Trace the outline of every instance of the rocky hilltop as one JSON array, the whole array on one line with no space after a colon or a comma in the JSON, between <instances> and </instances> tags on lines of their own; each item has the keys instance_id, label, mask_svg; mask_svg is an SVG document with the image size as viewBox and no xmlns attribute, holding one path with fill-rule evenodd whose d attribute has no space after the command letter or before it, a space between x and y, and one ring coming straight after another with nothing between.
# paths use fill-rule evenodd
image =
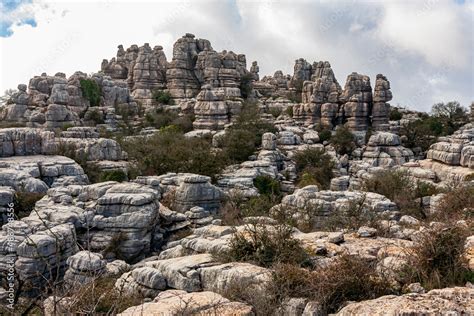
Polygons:
<instances>
[{"instance_id":1,"label":"rocky hilltop","mask_svg":"<svg viewBox=\"0 0 474 316\"><path fill-rule=\"evenodd\" d=\"M80 314L161 315L383 315L474 315L474 242L472 213L474 209L474 103L470 105L471 114L457 102L436 104L431 115L389 105L392 95L389 79L380 73L374 78L354 72L348 75L344 86L339 83L328 61L295 60L293 75L277 70L273 76L260 76L257 60L248 67L245 55L228 51L216 52L209 41L188 33L174 43L171 61L165 56L162 46L134 45L126 49L119 44L116 57L102 61L99 73L42 74L19 86L0 109L0 297L6 314L37 313L47 315Z\"/></svg>"}]
</instances>

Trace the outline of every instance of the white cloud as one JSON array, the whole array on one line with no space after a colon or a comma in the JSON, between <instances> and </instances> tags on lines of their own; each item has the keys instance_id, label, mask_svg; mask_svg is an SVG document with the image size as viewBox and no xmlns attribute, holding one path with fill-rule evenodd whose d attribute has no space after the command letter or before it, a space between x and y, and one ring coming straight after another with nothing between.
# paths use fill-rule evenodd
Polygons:
<instances>
[{"instance_id":1,"label":"white cloud","mask_svg":"<svg viewBox=\"0 0 474 316\"><path fill-rule=\"evenodd\" d=\"M394 97L393 104L399 103L426 110L435 102L456 99L467 105L473 98L472 4L463 5L433 0L414 5L407 1L372 2L348 1L298 1L204 0L117 2L112 0L79 2L73 1L37 2L33 2L37 27L27 25L13 26L13 36L0 39L0 56L2 73L0 83L0 91L25 83L33 76L45 72L49 74L63 72L70 76L77 69L88 73L100 70L101 59L114 57L118 44L128 47L132 44L162 45L169 60L171 60L173 43L187 31L201 38L209 39L216 50L226 49L246 54L248 63L258 60L262 76L281 69L286 73L292 73L295 58L303 57L310 61L329 60L341 85L352 71L368 74L374 80L376 73L383 73L391 80ZM443 74L443 84L429 84L438 80L440 70Z\"/></svg>"}]
</instances>

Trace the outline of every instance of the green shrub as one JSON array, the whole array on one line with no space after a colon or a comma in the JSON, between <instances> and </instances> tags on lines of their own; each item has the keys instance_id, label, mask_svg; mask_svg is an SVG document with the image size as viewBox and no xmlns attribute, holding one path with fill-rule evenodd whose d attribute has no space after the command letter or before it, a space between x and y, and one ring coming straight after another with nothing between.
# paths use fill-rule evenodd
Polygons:
<instances>
[{"instance_id":1,"label":"green shrub","mask_svg":"<svg viewBox=\"0 0 474 316\"><path fill-rule=\"evenodd\" d=\"M308 148L304 150L296 152L294 159L298 176L298 180L301 185L318 184L321 188L328 189L330 185L330 181L333 177L333 173L334 163L332 157L327 154L322 150L318 148Z\"/></svg>"},{"instance_id":2,"label":"green shrub","mask_svg":"<svg viewBox=\"0 0 474 316\"><path fill-rule=\"evenodd\" d=\"M335 134L331 137L330 141L337 153L341 154L339 155L349 154L354 150L356 146L355 145L354 136L348 128L344 126L339 126L341 127L337 128Z\"/></svg>"},{"instance_id":3,"label":"green shrub","mask_svg":"<svg viewBox=\"0 0 474 316\"><path fill-rule=\"evenodd\" d=\"M282 111L280 108L270 108L268 111L269 115L270 113L274 118L278 118L281 115Z\"/></svg>"},{"instance_id":4,"label":"green shrub","mask_svg":"<svg viewBox=\"0 0 474 316\"><path fill-rule=\"evenodd\" d=\"M418 181L414 181L406 171L396 170L384 170L376 173L370 178L365 180L363 184L363 188L365 191L374 192L383 195L396 203L402 213L423 219L426 218L421 197L428 196L439 193L437 189L432 185Z\"/></svg>"},{"instance_id":5,"label":"green shrub","mask_svg":"<svg viewBox=\"0 0 474 316\"><path fill-rule=\"evenodd\" d=\"M221 141L221 145L223 149L223 153L226 158L233 163L239 163L248 160L249 156L253 155L257 149L256 142L256 138L252 131L242 129L238 129L232 128L227 131Z\"/></svg>"},{"instance_id":6,"label":"green shrub","mask_svg":"<svg viewBox=\"0 0 474 316\"><path fill-rule=\"evenodd\" d=\"M147 138L137 138L127 141L122 140L121 145L128 154L131 161L135 161L138 169L142 174L149 175L158 175L170 172L188 172L215 177L221 170L224 166L225 161L220 153L216 152L212 147L209 140L201 138L186 138L178 128L173 126L169 126L161 129L159 133Z\"/></svg>"},{"instance_id":7,"label":"green shrub","mask_svg":"<svg viewBox=\"0 0 474 316\"><path fill-rule=\"evenodd\" d=\"M227 130L222 140L221 144L224 155L230 163L239 163L248 160L248 157L253 154L261 143L262 135L266 132L277 132L274 126L261 120L256 103L245 102L240 113L237 117L232 127Z\"/></svg>"},{"instance_id":8,"label":"green shrub","mask_svg":"<svg viewBox=\"0 0 474 316\"><path fill-rule=\"evenodd\" d=\"M289 100L293 103L301 103L302 101L302 97L301 92L294 91L290 91L287 96L288 100Z\"/></svg>"},{"instance_id":9,"label":"green shrub","mask_svg":"<svg viewBox=\"0 0 474 316\"><path fill-rule=\"evenodd\" d=\"M225 202L221 211L222 217L222 221L224 225L237 225L242 224L243 218L251 216L270 216L270 209L281 202L281 195L269 194L262 194L254 197L247 198L237 195L230 198Z\"/></svg>"},{"instance_id":10,"label":"green shrub","mask_svg":"<svg viewBox=\"0 0 474 316\"><path fill-rule=\"evenodd\" d=\"M80 82L81 90L84 97L85 98L89 101L91 106L98 106L100 105L101 97L101 90L99 86L94 79L81 79Z\"/></svg>"},{"instance_id":11,"label":"green shrub","mask_svg":"<svg viewBox=\"0 0 474 316\"><path fill-rule=\"evenodd\" d=\"M328 141L330 140L332 135L331 131L326 129L327 130L323 130L318 133L319 137L319 138L321 142Z\"/></svg>"},{"instance_id":12,"label":"green shrub","mask_svg":"<svg viewBox=\"0 0 474 316\"><path fill-rule=\"evenodd\" d=\"M268 195L279 195L281 194L280 189L280 182L277 180L269 176L265 175L261 175L256 177L253 181L254 186L256 187L259 193L259 194Z\"/></svg>"},{"instance_id":13,"label":"green shrub","mask_svg":"<svg viewBox=\"0 0 474 316\"><path fill-rule=\"evenodd\" d=\"M465 251L464 247L466 239L472 232L467 228L456 226L448 226L443 229L429 230L424 232L417 238L415 246L410 250L407 257L408 262L402 271L402 276L406 284L417 282L421 283L423 287L429 290L436 288L440 288L456 286L463 286L468 282L474 282L474 274L469 271L466 259L463 255Z\"/></svg>"},{"instance_id":14,"label":"green shrub","mask_svg":"<svg viewBox=\"0 0 474 316\"><path fill-rule=\"evenodd\" d=\"M242 76L241 75L240 84L240 88L241 94L244 99L247 99L250 95L252 90L252 86L253 74L249 73Z\"/></svg>"},{"instance_id":15,"label":"green shrub","mask_svg":"<svg viewBox=\"0 0 474 316\"><path fill-rule=\"evenodd\" d=\"M191 131L193 127L194 116L190 114L179 116L177 112L159 108L148 112L145 115L145 126L152 127L159 129L168 126L172 125L178 127L181 131L185 133Z\"/></svg>"},{"instance_id":16,"label":"green shrub","mask_svg":"<svg viewBox=\"0 0 474 316\"><path fill-rule=\"evenodd\" d=\"M118 169L119 170L108 170L101 172L100 177L100 182L113 181L121 182L129 180L128 179L127 173L122 170Z\"/></svg>"},{"instance_id":17,"label":"green shrub","mask_svg":"<svg viewBox=\"0 0 474 316\"><path fill-rule=\"evenodd\" d=\"M265 267L270 267L277 263L286 263L304 266L310 264L309 256L300 244L300 242L292 237L292 228L285 225L280 225L272 226L270 229L263 225L253 224L247 224L244 231L234 233L230 241L230 249L224 252L218 254L214 254L218 260L230 262L238 261L249 262Z\"/></svg>"},{"instance_id":18,"label":"green shrub","mask_svg":"<svg viewBox=\"0 0 474 316\"><path fill-rule=\"evenodd\" d=\"M403 115L397 108L391 108L389 116L389 119L392 121L397 121L402 119Z\"/></svg>"},{"instance_id":19,"label":"green shrub","mask_svg":"<svg viewBox=\"0 0 474 316\"><path fill-rule=\"evenodd\" d=\"M174 104L174 100L172 98L171 94L167 91L160 90L156 90L154 91L153 92L152 97L155 101L159 103L159 104L172 105Z\"/></svg>"}]
</instances>

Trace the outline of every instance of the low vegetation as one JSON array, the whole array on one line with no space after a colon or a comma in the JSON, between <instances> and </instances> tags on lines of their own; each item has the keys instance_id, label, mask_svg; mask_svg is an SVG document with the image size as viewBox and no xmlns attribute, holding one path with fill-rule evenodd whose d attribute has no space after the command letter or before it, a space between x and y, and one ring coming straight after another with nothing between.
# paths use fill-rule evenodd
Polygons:
<instances>
[{"instance_id":1,"label":"low vegetation","mask_svg":"<svg viewBox=\"0 0 474 316\"><path fill-rule=\"evenodd\" d=\"M171 94L167 91L160 90L156 90L152 92L152 97L157 103L167 105L172 105L174 104L174 100L172 98Z\"/></svg>"},{"instance_id":2,"label":"low vegetation","mask_svg":"<svg viewBox=\"0 0 474 316\"><path fill-rule=\"evenodd\" d=\"M214 177L221 171L224 166L224 160L219 152L214 151L211 146L210 140L203 138L188 138L177 128L173 126L169 126L160 130L160 132L146 138L135 138L132 140L123 140L121 145L129 154L129 159L136 162L139 172L144 175L157 175L169 172L189 172Z\"/></svg>"},{"instance_id":3,"label":"low vegetation","mask_svg":"<svg viewBox=\"0 0 474 316\"><path fill-rule=\"evenodd\" d=\"M96 82L95 80L91 79L81 79L80 82L81 90L84 97L85 98L89 101L91 106L98 106L100 105L101 97L101 91L100 87Z\"/></svg>"},{"instance_id":4,"label":"low vegetation","mask_svg":"<svg viewBox=\"0 0 474 316\"><path fill-rule=\"evenodd\" d=\"M274 285L271 288L277 291L274 295L281 297L302 297L319 302L323 313L331 313L335 312L347 301L357 301L371 299L384 295L392 293L391 287L388 281L377 273L374 262L369 262L357 256L342 255L329 265L313 271L286 264L277 265L273 273L273 281Z\"/></svg>"},{"instance_id":5,"label":"low vegetation","mask_svg":"<svg viewBox=\"0 0 474 316\"><path fill-rule=\"evenodd\" d=\"M292 227L284 225L277 225L269 227L258 224L247 224L243 231L235 233L230 241L230 250L215 255L219 261L230 262L238 261L249 262L265 267L270 267L278 263L282 263L291 264L299 266L307 266L311 264L310 258L307 253L300 244L300 242L292 237Z\"/></svg>"},{"instance_id":6,"label":"low vegetation","mask_svg":"<svg viewBox=\"0 0 474 316\"><path fill-rule=\"evenodd\" d=\"M303 187L308 185L315 184L324 189L328 189L330 185L330 181L333 177L334 162L331 156L325 153L324 150L317 148L309 148L298 152L297 152L294 157L298 174L298 186Z\"/></svg>"},{"instance_id":7,"label":"low vegetation","mask_svg":"<svg viewBox=\"0 0 474 316\"><path fill-rule=\"evenodd\" d=\"M466 260L463 254L465 250L464 246L466 239L472 232L472 228L464 227L460 225L452 225L439 229L429 229L419 235L414 248L408 251L408 262L403 270L404 284L419 282L426 289L442 288L453 286L463 286L468 282L474 282L474 273L468 269Z\"/></svg>"},{"instance_id":8,"label":"low vegetation","mask_svg":"<svg viewBox=\"0 0 474 316\"><path fill-rule=\"evenodd\" d=\"M145 127L153 127L158 129L169 126L174 126L178 128L185 133L191 131L193 127L194 116L190 114L180 116L176 111L169 110L165 109L158 108L145 113Z\"/></svg>"},{"instance_id":9,"label":"low vegetation","mask_svg":"<svg viewBox=\"0 0 474 316\"><path fill-rule=\"evenodd\" d=\"M332 137L330 138L330 142L338 154L342 155L346 154L350 154L356 147L354 136L350 130L345 126L340 126L336 131Z\"/></svg>"},{"instance_id":10,"label":"low vegetation","mask_svg":"<svg viewBox=\"0 0 474 316\"><path fill-rule=\"evenodd\" d=\"M427 216L425 213L423 208L422 197L439 193L437 189L434 186L424 182L413 180L406 171L398 170L384 170L378 172L368 179L363 182L363 190L376 193L383 195L392 201L396 203L402 213L406 215L411 215L424 220Z\"/></svg>"},{"instance_id":11,"label":"low vegetation","mask_svg":"<svg viewBox=\"0 0 474 316\"><path fill-rule=\"evenodd\" d=\"M433 105L431 115L421 113L418 120L410 122L402 126L400 134L405 136L403 139L403 145L409 148L418 148L424 152L429 149L430 145L436 142L438 136L443 136L450 135L455 131L465 124L469 122L469 118L466 109L456 101L445 103L440 103Z\"/></svg>"},{"instance_id":12,"label":"low vegetation","mask_svg":"<svg viewBox=\"0 0 474 316\"><path fill-rule=\"evenodd\" d=\"M271 124L263 121L260 117L257 105L251 102L245 102L242 107L241 112L237 117L232 127L227 130L221 142L222 151L229 163L239 163L248 160L248 157L254 154L261 142L262 135L266 132L276 132L275 127Z\"/></svg>"}]
</instances>

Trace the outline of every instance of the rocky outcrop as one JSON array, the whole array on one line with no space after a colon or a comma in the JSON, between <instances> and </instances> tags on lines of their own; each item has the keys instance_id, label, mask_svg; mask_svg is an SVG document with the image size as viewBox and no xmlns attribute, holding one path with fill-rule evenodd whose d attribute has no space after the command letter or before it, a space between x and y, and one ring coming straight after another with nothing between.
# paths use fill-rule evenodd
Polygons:
<instances>
[{"instance_id":1,"label":"rocky outcrop","mask_svg":"<svg viewBox=\"0 0 474 316\"><path fill-rule=\"evenodd\" d=\"M222 190L210 183L210 177L188 173L168 173L163 175L155 177L141 177L137 178L136 182L148 185L152 187L159 188L160 194L166 198L169 197L173 210L181 213L185 213L195 207L200 207L209 212L215 214L219 208L224 198L224 194Z\"/></svg>"},{"instance_id":2,"label":"rocky outcrop","mask_svg":"<svg viewBox=\"0 0 474 316\"><path fill-rule=\"evenodd\" d=\"M344 117L347 121L346 126L353 131L364 131L368 128L370 120L369 120L371 112L372 98L372 91L369 77L354 72L348 76L346 82L343 93L340 95L340 100L343 104Z\"/></svg>"},{"instance_id":3,"label":"rocky outcrop","mask_svg":"<svg viewBox=\"0 0 474 316\"><path fill-rule=\"evenodd\" d=\"M109 61L105 59L102 62L101 71L110 76L111 78L126 81L133 97L146 105L152 104L152 95L155 90L163 90L166 86L166 77L167 61L162 46L156 46L152 49L148 43L140 47L133 45L125 51L122 45L118 46L117 56Z\"/></svg>"},{"instance_id":4,"label":"rocky outcrop","mask_svg":"<svg viewBox=\"0 0 474 316\"><path fill-rule=\"evenodd\" d=\"M201 92L196 96L197 101L194 107L195 120L192 125L196 129L223 130L225 126L231 122L232 117L240 113L242 102L229 99L228 89L220 88L213 89L211 85L207 84L202 87ZM237 94L233 97L240 97L240 91L234 89L232 92Z\"/></svg>"},{"instance_id":5,"label":"rocky outcrop","mask_svg":"<svg viewBox=\"0 0 474 316\"><path fill-rule=\"evenodd\" d=\"M169 290L159 294L153 301L142 305L130 307L118 315L125 316L154 315L193 315L197 314L202 315L209 315L211 314L227 316L249 316L254 314L251 306L240 302L233 302L216 293L208 291L192 293L188 293L184 291L176 290Z\"/></svg>"},{"instance_id":6,"label":"rocky outcrop","mask_svg":"<svg viewBox=\"0 0 474 316\"><path fill-rule=\"evenodd\" d=\"M257 177L263 175L269 176L272 178L276 178L278 174L277 167L269 160L265 159L263 160L247 161L235 166L231 166L225 169L223 173L220 176L217 182L218 186L229 192L238 192L248 197L257 195L258 192L253 183L253 180Z\"/></svg>"},{"instance_id":7,"label":"rocky outcrop","mask_svg":"<svg viewBox=\"0 0 474 316\"><path fill-rule=\"evenodd\" d=\"M173 205L176 210L183 213L197 206L201 207L209 212L216 213L219 208L224 196L223 192L218 188L212 185L209 177L197 175L186 176L176 190L174 194L174 201Z\"/></svg>"},{"instance_id":8,"label":"rocky outcrop","mask_svg":"<svg viewBox=\"0 0 474 316\"><path fill-rule=\"evenodd\" d=\"M68 151L73 151L75 155L89 161L100 161L105 160L116 161L126 159L127 155L116 141L111 139L101 138L94 128L78 127L73 127L61 133L58 138L53 132L30 128L10 128L0 130L0 157L39 155L52 155L64 153Z\"/></svg>"},{"instance_id":9,"label":"rocky outcrop","mask_svg":"<svg viewBox=\"0 0 474 316\"><path fill-rule=\"evenodd\" d=\"M315 228L326 218L331 214L337 212L343 212L353 205L360 205L368 210L372 210L376 212L382 213L387 211L392 212L397 210L397 205L382 195L370 192L356 191L331 191L327 190L319 191L318 187L314 185L310 185L296 190L293 194L285 196L282 200L280 204L274 207L274 211L281 211L285 212L296 220L302 222L308 223L312 221ZM307 214L312 214L313 218L309 218Z\"/></svg>"},{"instance_id":10,"label":"rocky outcrop","mask_svg":"<svg viewBox=\"0 0 474 316\"><path fill-rule=\"evenodd\" d=\"M445 137L440 137L437 142L430 146L430 148L427 153L427 158L435 160L451 166L460 166L474 169L474 128L473 124L468 124L453 134L453 135Z\"/></svg>"},{"instance_id":11,"label":"rocky outcrop","mask_svg":"<svg viewBox=\"0 0 474 316\"><path fill-rule=\"evenodd\" d=\"M5 121L25 124L32 127L61 128L67 126L80 125L88 120L91 110L97 111L95 124L105 119L108 112L113 116L115 107L126 107L130 113L137 112L137 105L130 96L126 83L113 80L103 74L94 74L90 76L81 72L77 72L68 78L62 73L58 73L53 76L42 74L31 79L27 91L25 85L19 85L19 92L12 97L11 102L0 114L0 118ZM90 100L85 96L81 84L81 80L93 80L99 88L100 97L99 104L91 104Z\"/></svg>"},{"instance_id":12,"label":"rocky outcrop","mask_svg":"<svg viewBox=\"0 0 474 316\"><path fill-rule=\"evenodd\" d=\"M388 132L378 132L371 136L362 155L362 160L368 163L373 167L390 167L403 164L414 158L413 152L409 149L402 146L399 136Z\"/></svg>"},{"instance_id":13,"label":"rocky outcrop","mask_svg":"<svg viewBox=\"0 0 474 316\"><path fill-rule=\"evenodd\" d=\"M341 88L328 61L314 63L310 68L311 74L302 85L302 104L296 104L293 108L293 116L295 120L308 124L319 124L326 128L332 129L338 122L340 116L339 111L339 95L342 93Z\"/></svg>"},{"instance_id":14,"label":"rocky outcrop","mask_svg":"<svg viewBox=\"0 0 474 316\"><path fill-rule=\"evenodd\" d=\"M66 264L67 262L68 268L64 277L64 281L67 288L72 288L76 287L92 282L98 278L106 272L106 262L101 254L93 253L89 251L80 251L67 259Z\"/></svg>"},{"instance_id":15,"label":"rocky outcrop","mask_svg":"<svg viewBox=\"0 0 474 316\"><path fill-rule=\"evenodd\" d=\"M379 73L376 77L376 81L374 89L372 111L372 126L374 130L387 131L389 130L390 104L386 103L392 99L392 94L390 90L390 84L386 77Z\"/></svg>"},{"instance_id":16,"label":"rocky outcrop","mask_svg":"<svg viewBox=\"0 0 474 316\"><path fill-rule=\"evenodd\" d=\"M21 282L23 289L31 294L40 291L43 285L48 281L59 279L63 276L67 266L66 259L78 251L74 226L66 223L49 228L44 227L38 230L27 224L27 221L15 221L10 223L4 224L0 233L0 244L3 245L0 250L0 256L1 260L0 269L0 273L2 276L2 286L6 288L6 276L10 267L14 265L16 276L16 289Z\"/></svg>"},{"instance_id":17,"label":"rocky outcrop","mask_svg":"<svg viewBox=\"0 0 474 316\"><path fill-rule=\"evenodd\" d=\"M453 314L470 314L474 313L474 289L465 287L454 287L456 288L435 289L425 294L413 293L397 296L393 295L385 296L372 300L349 304L336 314L340 316L365 315L413 315L419 315L434 314L438 315Z\"/></svg>"},{"instance_id":18,"label":"rocky outcrop","mask_svg":"<svg viewBox=\"0 0 474 316\"><path fill-rule=\"evenodd\" d=\"M9 187L5 186L0 186L0 227L9 221L13 221L15 219L14 216L14 202L14 190Z\"/></svg>"},{"instance_id":19,"label":"rocky outcrop","mask_svg":"<svg viewBox=\"0 0 474 316\"><path fill-rule=\"evenodd\" d=\"M75 184L89 184L88 178L81 167L73 160L69 158L61 156L46 156L35 155L31 156L20 156L4 158L0 158L0 185L11 187L16 191L20 191L36 193L45 193L51 187L65 186Z\"/></svg>"}]
</instances>

